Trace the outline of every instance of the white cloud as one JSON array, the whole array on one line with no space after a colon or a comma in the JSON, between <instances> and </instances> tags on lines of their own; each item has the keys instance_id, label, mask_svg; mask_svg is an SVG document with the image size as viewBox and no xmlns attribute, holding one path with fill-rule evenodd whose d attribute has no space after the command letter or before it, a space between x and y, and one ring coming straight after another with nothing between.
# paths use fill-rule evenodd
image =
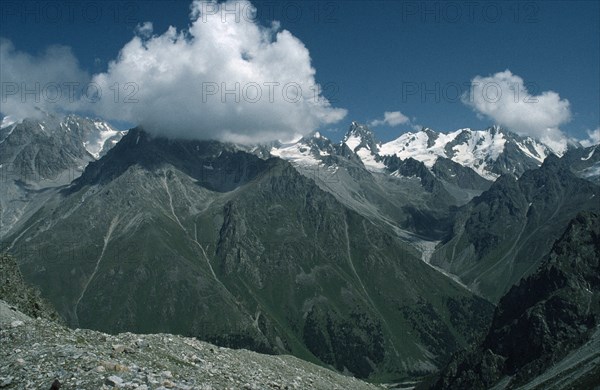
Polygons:
<instances>
[{"instance_id":1,"label":"white cloud","mask_svg":"<svg viewBox=\"0 0 600 390\"><path fill-rule=\"evenodd\" d=\"M585 147L587 147L600 144L600 127L599 127L594 130L590 131L589 130L587 131L588 137L588 139L580 141L581 145Z\"/></svg>"},{"instance_id":2,"label":"white cloud","mask_svg":"<svg viewBox=\"0 0 600 390\"><path fill-rule=\"evenodd\" d=\"M140 123L145 129L157 135L188 138L207 138L246 143L278 139L288 139L311 132L322 125L338 122L346 116L346 110L334 108L321 96L314 97L317 86L309 52L302 42L286 30L279 30L278 23L266 29L255 22L256 9L247 1L230 1L223 3L195 1L192 5L192 22L188 31L180 32L171 26L165 33L147 38L136 36L122 48L118 59L110 63L107 72L93 76L93 80L104 91L117 84L122 90L116 105L112 94L103 96L95 106L96 112L106 118ZM134 102L123 102L129 92ZM227 14L232 10L239 10L240 15Z\"/></svg>"},{"instance_id":3,"label":"white cloud","mask_svg":"<svg viewBox=\"0 0 600 390\"><path fill-rule=\"evenodd\" d=\"M519 134L531 136L540 140L545 143L557 153L561 153L566 149L567 139L558 127L571 119L570 105L568 100L560 98L559 94L553 91L544 91L537 95L531 94L522 78L514 74L509 70L486 77L477 76L472 79L470 93L463 96L463 102L472 107L478 114L493 119L496 123L506 127Z\"/></svg>"},{"instance_id":4,"label":"white cloud","mask_svg":"<svg viewBox=\"0 0 600 390\"><path fill-rule=\"evenodd\" d=\"M320 94L309 52L302 42L286 30L281 30L275 21L269 28L257 24L255 7L246 0L230 0L224 3L197 0L192 3L189 30L179 31L173 27L161 34L155 34L151 21L137 26L134 37L122 48L117 59L110 62L106 72L89 76L80 70L77 61L68 48L54 47L38 58L17 52L9 41L2 41L2 81L49 82L77 81L85 86L83 97L69 104L27 101L23 104L18 96L10 96L8 104L2 103L2 114L17 117L31 116L34 105L48 110L57 109L95 113L107 120L118 120L142 125L147 131L160 136L195 139L214 139L244 143L252 143L278 139L285 140L309 133L324 125L336 123L345 118L346 110L335 108Z\"/></svg>"},{"instance_id":5,"label":"white cloud","mask_svg":"<svg viewBox=\"0 0 600 390\"><path fill-rule=\"evenodd\" d=\"M0 37L0 78L1 82L0 105L0 112L4 115L19 119L38 116L40 112L37 108L47 111L58 111L71 109L75 101L80 99L81 92L87 84L90 76L80 69L78 61L73 54L70 48L63 46L50 46L41 55L34 56L16 50L12 42Z\"/></svg>"},{"instance_id":6,"label":"white cloud","mask_svg":"<svg viewBox=\"0 0 600 390\"><path fill-rule=\"evenodd\" d=\"M395 111L391 112L385 111L383 119L372 120L369 124L370 126L374 127L386 124L392 127L398 126L409 122L409 118L403 114L399 111Z\"/></svg>"}]
</instances>

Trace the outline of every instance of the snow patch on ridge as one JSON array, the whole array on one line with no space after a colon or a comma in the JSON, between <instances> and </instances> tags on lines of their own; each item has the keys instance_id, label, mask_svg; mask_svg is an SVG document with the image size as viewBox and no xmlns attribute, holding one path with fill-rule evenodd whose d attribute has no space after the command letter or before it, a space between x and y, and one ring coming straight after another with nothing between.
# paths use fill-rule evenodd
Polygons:
<instances>
[{"instance_id":1,"label":"snow patch on ridge","mask_svg":"<svg viewBox=\"0 0 600 390\"><path fill-rule=\"evenodd\" d=\"M416 160L423 162L428 168L432 167L440 156L446 157L445 146L456 138L460 134L462 130L458 130L447 134L440 133L432 146L428 148L429 136L425 131L414 133L411 132L403 134L398 138L382 145L380 151L380 155L394 155L403 160L411 157Z\"/></svg>"},{"instance_id":2,"label":"snow patch on ridge","mask_svg":"<svg viewBox=\"0 0 600 390\"><path fill-rule=\"evenodd\" d=\"M376 160L375 155L367 148L360 148L356 153L362 161L365 166L368 170L380 171L385 169L385 165L381 162Z\"/></svg>"},{"instance_id":3,"label":"snow patch on ridge","mask_svg":"<svg viewBox=\"0 0 600 390\"><path fill-rule=\"evenodd\" d=\"M498 176L491 173L488 168L488 163L496 161L501 153L504 151L506 140L500 132L493 133L486 131L470 131L471 136L466 142L454 146L452 150L456 153L450 158L455 162L465 166L470 167L485 178L494 180Z\"/></svg>"},{"instance_id":4,"label":"snow patch on ridge","mask_svg":"<svg viewBox=\"0 0 600 390\"><path fill-rule=\"evenodd\" d=\"M497 163L498 159L506 153L515 153L519 165L519 155L525 158L526 164L533 165L531 162L539 166L545 160L551 149L543 143L528 137L524 138L504 130L497 126L483 130L461 129L447 133L440 133L424 127L421 131L404 133L394 140L384 143L378 143L368 128L353 121L350 129L340 144L344 144L358 156L368 170L372 172L382 172L387 169L383 161L384 156L394 156L402 160L412 158L423 163L430 171L440 157L447 158L458 164L472 169L485 179L493 181L500 175L495 170L515 172L515 167L504 167L504 162ZM317 145L310 146L300 140L292 143L284 143L270 151L272 155L304 165L316 165L323 164L320 157L330 154L324 151ZM324 138L320 133L314 138ZM509 143L512 147L507 150Z\"/></svg>"},{"instance_id":5,"label":"snow patch on ridge","mask_svg":"<svg viewBox=\"0 0 600 390\"><path fill-rule=\"evenodd\" d=\"M10 126L17 123L18 121L14 118L11 116L4 116L1 123L0 124L0 129Z\"/></svg>"},{"instance_id":6,"label":"snow patch on ridge","mask_svg":"<svg viewBox=\"0 0 600 390\"><path fill-rule=\"evenodd\" d=\"M95 138L87 141L84 141L83 144L85 148L95 159L99 159L102 152L103 152L106 142L111 138L117 136L120 132L112 128L107 124L105 122L95 121L94 125L98 131L98 132Z\"/></svg>"},{"instance_id":7,"label":"snow patch on ridge","mask_svg":"<svg viewBox=\"0 0 600 390\"><path fill-rule=\"evenodd\" d=\"M309 165L318 165L319 161L310 153L310 149L308 146L298 143L282 144L280 148L271 147L270 154L273 156L279 157L285 160L287 160L295 164L306 166Z\"/></svg>"},{"instance_id":8,"label":"snow patch on ridge","mask_svg":"<svg viewBox=\"0 0 600 390\"><path fill-rule=\"evenodd\" d=\"M353 151L355 151L356 147L362 142L360 138L354 135L352 135L349 137L344 141L347 146Z\"/></svg>"},{"instance_id":9,"label":"snow patch on ridge","mask_svg":"<svg viewBox=\"0 0 600 390\"><path fill-rule=\"evenodd\" d=\"M581 159L582 161L586 161L590 159L593 155L596 150L596 147L594 147L591 151L587 157L582 157Z\"/></svg>"},{"instance_id":10,"label":"snow patch on ridge","mask_svg":"<svg viewBox=\"0 0 600 390\"><path fill-rule=\"evenodd\" d=\"M405 133L398 138L382 145L380 151L382 155L394 155L403 160L411 157L416 160L423 162L428 168L432 168L439 157L449 158L453 161L464 166L471 168L486 179L495 180L498 176L488 171L488 164L495 161L504 150L506 140L501 132L475 131L468 129L461 129L448 133L439 133L433 144L429 146L430 142L429 134L424 131L413 133ZM466 141L457 144L449 151L447 147L462 134L468 135Z\"/></svg>"}]
</instances>

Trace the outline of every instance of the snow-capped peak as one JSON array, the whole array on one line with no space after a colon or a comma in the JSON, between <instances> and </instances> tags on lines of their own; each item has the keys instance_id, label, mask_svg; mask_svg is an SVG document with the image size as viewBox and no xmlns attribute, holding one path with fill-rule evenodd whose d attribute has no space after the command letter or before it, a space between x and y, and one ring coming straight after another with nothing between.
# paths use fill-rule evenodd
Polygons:
<instances>
[{"instance_id":1,"label":"snow-capped peak","mask_svg":"<svg viewBox=\"0 0 600 390\"><path fill-rule=\"evenodd\" d=\"M549 148L543 144L530 138L524 138L505 130L499 126L493 126L484 130L474 130L466 128L447 133L439 133L427 128L415 133L406 133L394 140L380 146L380 155L394 155L402 159L411 157L424 163L427 167L431 168L439 157L444 157L474 170L486 179L493 180L503 173L513 173L520 175L523 171L540 165L549 153ZM509 157L500 161L498 157L510 153Z\"/></svg>"},{"instance_id":2,"label":"snow-capped peak","mask_svg":"<svg viewBox=\"0 0 600 390\"><path fill-rule=\"evenodd\" d=\"M395 139L380 146L380 155L394 155L401 159L413 158L424 163L427 167L431 168L439 156L447 157L446 150L446 146L456 138L463 130L459 130L447 134L434 132L430 129L424 129L416 133L408 132Z\"/></svg>"},{"instance_id":3,"label":"snow-capped peak","mask_svg":"<svg viewBox=\"0 0 600 390\"><path fill-rule=\"evenodd\" d=\"M378 157L380 144L377 141L373 132L366 126L353 121L348 131L344 137L342 143L359 156L363 163L368 169L377 171L385 168L384 164L380 162Z\"/></svg>"},{"instance_id":4,"label":"snow-capped peak","mask_svg":"<svg viewBox=\"0 0 600 390\"><path fill-rule=\"evenodd\" d=\"M365 125L359 123L355 121L354 120L349 128L349 129L344 138L346 139L347 138L353 136L359 136L363 137L374 138L374 133Z\"/></svg>"},{"instance_id":5,"label":"snow-capped peak","mask_svg":"<svg viewBox=\"0 0 600 390\"><path fill-rule=\"evenodd\" d=\"M314 132L294 142L284 143L279 142L270 147L270 154L290 161L295 164L304 166L319 165L321 158L335 153L333 146L330 140L322 135L318 132Z\"/></svg>"},{"instance_id":6,"label":"snow-capped peak","mask_svg":"<svg viewBox=\"0 0 600 390\"><path fill-rule=\"evenodd\" d=\"M26 118L19 122L15 122L10 126L2 126L1 138L2 142L12 135L11 134L16 131L20 134L25 133L39 133L46 137L51 137L57 142L62 142L61 139L65 142L72 142L75 140L95 159L100 158L104 153L118 142L126 132L114 129L111 125L106 122L96 119L86 118L71 114L64 116L59 116L39 110L39 117ZM5 117L1 123L10 123L10 117Z\"/></svg>"},{"instance_id":7,"label":"snow-capped peak","mask_svg":"<svg viewBox=\"0 0 600 390\"><path fill-rule=\"evenodd\" d=\"M1 129L5 128L14 124L19 121L17 119L9 115L3 117L1 122L0 125L0 129Z\"/></svg>"},{"instance_id":8,"label":"snow-capped peak","mask_svg":"<svg viewBox=\"0 0 600 390\"><path fill-rule=\"evenodd\" d=\"M94 121L93 125L97 131L90 134L88 139L82 143L85 148L95 159L99 159L102 153L108 145L107 146L107 141L114 137L111 147L123 136L123 133L113 128L105 122L98 121Z\"/></svg>"},{"instance_id":9,"label":"snow-capped peak","mask_svg":"<svg viewBox=\"0 0 600 390\"><path fill-rule=\"evenodd\" d=\"M519 176L526 170L539 167L552 151L546 144L528 137L522 137L497 125L481 130L463 128L446 133L438 132L426 127L416 132L408 132L391 141L384 143L378 142L373 132L365 125L354 121L340 143L358 156L368 170L376 172L386 171L386 156L394 156L403 160L411 158L424 163L427 168L431 169L440 157L449 159L463 166L471 168L481 176L489 180L494 180L503 173ZM317 165L323 163L322 157L337 153L337 150L326 137L317 132L294 143L282 144L272 149L271 154L304 165Z\"/></svg>"},{"instance_id":10,"label":"snow-capped peak","mask_svg":"<svg viewBox=\"0 0 600 390\"><path fill-rule=\"evenodd\" d=\"M366 148L370 150L375 153L378 151L378 143L373 132L365 125L360 124L357 122L353 121L348 131L343 138L342 143L344 143L352 150L356 152L358 148Z\"/></svg>"}]
</instances>

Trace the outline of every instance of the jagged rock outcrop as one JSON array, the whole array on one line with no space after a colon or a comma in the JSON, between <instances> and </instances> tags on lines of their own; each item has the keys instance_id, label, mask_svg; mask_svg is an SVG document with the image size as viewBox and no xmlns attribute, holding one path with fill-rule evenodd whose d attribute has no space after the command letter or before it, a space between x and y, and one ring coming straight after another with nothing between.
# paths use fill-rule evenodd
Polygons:
<instances>
[{"instance_id":1,"label":"jagged rock outcrop","mask_svg":"<svg viewBox=\"0 0 600 390\"><path fill-rule=\"evenodd\" d=\"M499 302L488 334L474 351L458 353L442 372L433 387L437 389L486 389L504 379L504 386L510 388L525 384L543 373L570 353L584 347L586 342L597 339L600 321L600 213L580 213L569 225L565 232L554 245L550 254L537 271L514 286ZM573 383L585 383L600 386L598 371L586 365L587 361L600 359L599 353L594 354L580 354L580 375L572 375ZM577 367L573 364L571 371L576 371Z\"/></svg>"},{"instance_id":2,"label":"jagged rock outcrop","mask_svg":"<svg viewBox=\"0 0 600 390\"><path fill-rule=\"evenodd\" d=\"M32 287L26 284L15 259L7 254L0 254L0 299L1 299L18 308L20 311L29 316L35 318L39 317L59 322L63 321L56 311L41 295L38 289Z\"/></svg>"},{"instance_id":3,"label":"jagged rock outcrop","mask_svg":"<svg viewBox=\"0 0 600 390\"><path fill-rule=\"evenodd\" d=\"M525 172L518 180L508 174L498 178L489 189L473 199L457 212L452 234L438 247L430 262L456 275L468 286L496 303L517 281L533 272L545 257L571 220L581 211L600 212L600 186L577 176L571 171L569 160L550 154L540 168Z\"/></svg>"}]
</instances>

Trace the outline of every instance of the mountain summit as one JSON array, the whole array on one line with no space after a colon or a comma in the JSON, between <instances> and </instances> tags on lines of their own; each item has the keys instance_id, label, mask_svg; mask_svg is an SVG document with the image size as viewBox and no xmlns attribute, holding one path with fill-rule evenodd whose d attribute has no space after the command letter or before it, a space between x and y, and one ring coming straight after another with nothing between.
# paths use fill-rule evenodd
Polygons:
<instances>
[{"instance_id":1,"label":"mountain summit","mask_svg":"<svg viewBox=\"0 0 600 390\"><path fill-rule=\"evenodd\" d=\"M423 128L417 132L408 132L393 140L385 143L378 141L375 135L367 126L353 121L348 131L342 139L341 144L345 144L350 150L359 156L365 166L371 170L381 170L386 168L382 161L384 156L395 156L401 159L413 158L424 163L430 170L439 158L445 158L472 169L487 180L494 180L502 174L507 174L518 177L527 170L539 167L546 157L551 153L551 149L540 142L528 137L523 137L497 126L493 126L483 130L461 129L448 133L440 133L428 128ZM278 149L274 147L273 152L277 156Z\"/></svg>"}]
</instances>

